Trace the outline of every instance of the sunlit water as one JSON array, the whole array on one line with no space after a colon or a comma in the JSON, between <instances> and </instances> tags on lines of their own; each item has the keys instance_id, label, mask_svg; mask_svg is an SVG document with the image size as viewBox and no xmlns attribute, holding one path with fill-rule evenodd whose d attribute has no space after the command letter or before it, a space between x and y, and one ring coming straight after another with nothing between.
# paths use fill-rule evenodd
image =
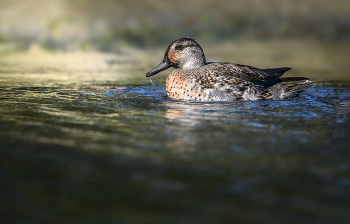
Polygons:
<instances>
[{"instance_id":1,"label":"sunlit water","mask_svg":"<svg viewBox=\"0 0 350 224\"><path fill-rule=\"evenodd\" d=\"M278 101L253 101L222 103L195 103L170 100L166 95L163 78L158 78L158 84L154 86L143 75L140 82L130 78L119 81L86 81L82 83L53 81L49 70L44 79L36 80L25 79L26 75L1 74L0 95L0 203L2 223L210 223L350 223L350 92L349 83L317 84L302 97ZM90 86L110 86L127 88L101 90L88 88Z\"/></svg>"}]
</instances>

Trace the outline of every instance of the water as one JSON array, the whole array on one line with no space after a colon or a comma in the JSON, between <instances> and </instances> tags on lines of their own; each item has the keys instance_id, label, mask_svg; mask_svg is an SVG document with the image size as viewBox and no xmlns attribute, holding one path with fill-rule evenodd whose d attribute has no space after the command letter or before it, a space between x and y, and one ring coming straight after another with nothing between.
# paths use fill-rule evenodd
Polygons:
<instances>
[{"instance_id":1,"label":"water","mask_svg":"<svg viewBox=\"0 0 350 224\"><path fill-rule=\"evenodd\" d=\"M350 87L348 82L318 83L303 97L277 101L254 101L223 103L194 103L170 100L166 95L163 76L159 76L154 87L144 75L146 71L132 70L129 76L117 75L124 72L62 72L52 69L34 69L23 73L7 72L0 73L0 190L1 223L350 223L350 217ZM96 86L117 87L113 89L97 89Z\"/></svg>"}]
</instances>

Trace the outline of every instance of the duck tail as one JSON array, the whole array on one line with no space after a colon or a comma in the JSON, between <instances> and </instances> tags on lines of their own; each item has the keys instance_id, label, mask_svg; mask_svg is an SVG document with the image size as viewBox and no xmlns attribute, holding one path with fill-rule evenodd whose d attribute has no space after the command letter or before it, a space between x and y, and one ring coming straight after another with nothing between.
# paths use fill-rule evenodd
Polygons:
<instances>
[{"instance_id":1,"label":"duck tail","mask_svg":"<svg viewBox=\"0 0 350 224\"><path fill-rule=\"evenodd\" d=\"M299 83L284 83L285 85L285 87L281 96L282 99L285 98L293 97L302 95L303 94L307 91L307 89L311 87L316 81L311 81L307 80L307 81Z\"/></svg>"},{"instance_id":2,"label":"duck tail","mask_svg":"<svg viewBox=\"0 0 350 224\"><path fill-rule=\"evenodd\" d=\"M309 88L317 81L311 81L307 80L307 81L299 83L292 83L284 82L280 82L275 85L274 85L269 88L270 90L274 95L274 99L283 99L287 98L300 96L306 92L308 88Z\"/></svg>"}]
</instances>

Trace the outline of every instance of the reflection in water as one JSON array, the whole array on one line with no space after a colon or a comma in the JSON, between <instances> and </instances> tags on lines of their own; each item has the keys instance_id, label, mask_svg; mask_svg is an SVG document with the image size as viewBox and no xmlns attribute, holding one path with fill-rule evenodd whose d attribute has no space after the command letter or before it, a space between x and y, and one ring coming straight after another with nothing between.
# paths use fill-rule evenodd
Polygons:
<instances>
[{"instance_id":1,"label":"reflection in water","mask_svg":"<svg viewBox=\"0 0 350 224\"><path fill-rule=\"evenodd\" d=\"M297 98L280 101L250 101L226 103L217 102L211 103L196 103L176 101L164 101L167 108L165 115L167 120L164 124L165 132L177 137L168 142L169 147L176 145L177 150L187 150L195 148L201 150L208 148L212 150L220 148L223 149L239 150L247 148L251 150L256 147L268 150L272 148L287 150L291 150L295 148L295 143L309 143L322 148L329 144L334 147L332 140L328 141L316 142L324 136L333 135L331 126L340 124L345 125L349 118L349 113L344 106L348 100L349 92L340 90L335 96L330 96L333 90L329 89L328 91L322 92L311 90L310 94ZM323 122L329 123L327 128L323 128L321 124ZM347 132L349 128L345 128L343 131Z\"/></svg>"},{"instance_id":2,"label":"reflection in water","mask_svg":"<svg viewBox=\"0 0 350 224\"><path fill-rule=\"evenodd\" d=\"M171 101L169 100L164 102L167 108L165 113L165 117L167 120L164 124L165 133L170 136L174 136L174 138L167 142L167 146L173 149L174 153L194 152L196 150L202 150L202 148L196 147L201 141L205 141L201 136L197 136L198 134L208 132L211 136L211 138L215 138L216 132L204 124L211 122L221 121L226 119L230 119L230 122L235 122L237 115L233 113L229 114L227 113L227 109L231 109L234 104L232 103L194 103L182 101Z\"/></svg>"},{"instance_id":3,"label":"reflection in water","mask_svg":"<svg viewBox=\"0 0 350 224\"><path fill-rule=\"evenodd\" d=\"M281 101L252 101L224 103L195 103L169 100L163 86L152 86L135 82L122 83L102 83L91 81L82 86L114 86L117 88L105 89L87 88L75 89L77 83L61 84L43 79L36 81L2 75L4 81L0 84L0 166L1 178L0 205L4 220L8 223L53 223L60 219L64 223L75 223L78 217L85 217L85 223L231 223L234 219L244 223L307 223L328 221L332 223L346 223L350 220L349 205L350 156L349 152L350 88L335 85L328 87L318 85L305 96Z\"/></svg>"},{"instance_id":4,"label":"reflection in water","mask_svg":"<svg viewBox=\"0 0 350 224\"><path fill-rule=\"evenodd\" d=\"M237 105L234 104L238 104L241 102L233 103L226 103L222 102L210 103L201 103L181 101L169 101L165 103L169 109L165 112L165 117L169 119L173 119L182 120L182 122L187 122L191 123L196 121L196 117L207 119L212 119L223 116L223 111L233 108Z\"/></svg>"}]
</instances>

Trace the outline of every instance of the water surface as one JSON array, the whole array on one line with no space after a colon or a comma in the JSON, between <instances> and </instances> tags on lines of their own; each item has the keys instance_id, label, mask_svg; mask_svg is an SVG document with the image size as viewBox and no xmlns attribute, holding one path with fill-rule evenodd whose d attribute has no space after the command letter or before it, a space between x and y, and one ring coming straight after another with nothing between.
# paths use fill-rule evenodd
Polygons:
<instances>
[{"instance_id":1,"label":"water surface","mask_svg":"<svg viewBox=\"0 0 350 224\"><path fill-rule=\"evenodd\" d=\"M93 69L88 67L80 71L59 67L26 67L21 71L13 71L4 62L0 76L0 190L0 207L2 223L327 223L350 223L350 125L350 86L348 81L319 82L302 97L278 101L261 101L198 103L171 100L166 95L163 75L156 78L157 85L153 86L144 76L145 70L126 67ZM105 86L118 88L101 90L90 86Z\"/></svg>"}]
</instances>

